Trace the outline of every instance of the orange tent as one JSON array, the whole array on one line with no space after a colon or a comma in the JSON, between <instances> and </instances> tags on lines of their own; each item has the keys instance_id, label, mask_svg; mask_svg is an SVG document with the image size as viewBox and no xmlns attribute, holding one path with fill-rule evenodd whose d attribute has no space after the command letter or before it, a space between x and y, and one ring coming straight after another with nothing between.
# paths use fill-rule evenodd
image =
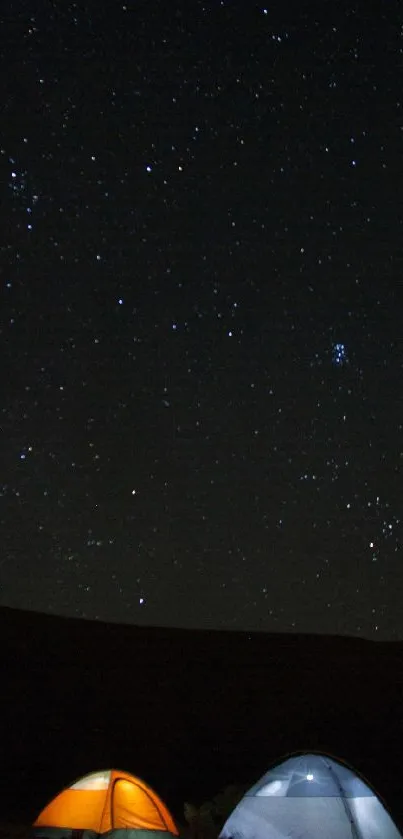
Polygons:
<instances>
[{"instance_id":1,"label":"orange tent","mask_svg":"<svg viewBox=\"0 0 403 839\"><path fill-rule=\"evenodd\" d=\"M127 773L114 770L108 770L88 774L57 795L43 810L34 823L34 836L46 839L70 839L74 833L74 839L80 834L88 831L87 838L110 832L125 831L124 837L128 837L128 831L133 832L131 839L148 839L151 832L165 835L159 839L169 839L169 834L178 836L178 831L171 815L166 807L153 790L141 780ZM145 831L144 838L138 835Z\"/></svg>"}]
</instances>

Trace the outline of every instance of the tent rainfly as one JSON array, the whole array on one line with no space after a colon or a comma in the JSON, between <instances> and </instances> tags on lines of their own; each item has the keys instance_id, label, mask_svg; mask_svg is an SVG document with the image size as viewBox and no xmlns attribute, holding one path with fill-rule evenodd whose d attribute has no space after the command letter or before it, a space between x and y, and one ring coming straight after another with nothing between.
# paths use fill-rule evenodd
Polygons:
<instances>
[{"instance_id":1,"label":"tent rainfly","mask_svg":"<svg viewBox=\"0 0 403 839\"><path fill-rule=\"evenodd\" d=\"M112 839L171 839L179 833L167 808L152 789L142 781L124 772L113 770L108 770L88 774L65 789L52 800L39 815L33 826L33 837L37 839L93 839L107 832Z\"/></svg>"},{"instance_id":2,"label":"tent rainfly","mask_svg":"<svg viewBox=\"0 0 403 839\"><path fill-rule=\"evenodd\" d=\"M266 773L244 796L227 820L220 834L220 839L403 839L399 831L381 801L367 783L345 764L323 755L313 753L289 757Z\"/></svg>"}]
</instances>

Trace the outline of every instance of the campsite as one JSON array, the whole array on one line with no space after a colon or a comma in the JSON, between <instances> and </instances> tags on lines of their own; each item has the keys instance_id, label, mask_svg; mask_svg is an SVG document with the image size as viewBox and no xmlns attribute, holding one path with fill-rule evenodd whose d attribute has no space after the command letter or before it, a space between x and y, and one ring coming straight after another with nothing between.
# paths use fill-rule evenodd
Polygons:
<instances>
[{"instance_id":1,"label":"campsite","mask_svg":"<svg viewBox=\"0 0 403 839\"><path fill-rule=\"evenodd\" d=\"M0 611L0 839L403 839L403 476L402 323L403 210L398 185L403 181L403 2L253 2L229 0L39 0L4 0L1 4L1 270Z\"/></svg>"},{"instance_id":2,"label":"campsite","mask_svg":"<svg viewBox=\"0 0 403 839\"><path fill-rule=\"evenodd\" d=\"M402 696L402 644L374 642L345 637L252 634L147 628L61 618L4 608L0 610L2 641L0 661L3 774L1 778L2 835L28 836L38 814L59 793L87 775L114 768L127 771L159 793L181 834L216 837L239 797L289 754L324 754L348 766L380 797L401 834L403 819L401 752L403 745Z\"/></svg>"}]
</instances>

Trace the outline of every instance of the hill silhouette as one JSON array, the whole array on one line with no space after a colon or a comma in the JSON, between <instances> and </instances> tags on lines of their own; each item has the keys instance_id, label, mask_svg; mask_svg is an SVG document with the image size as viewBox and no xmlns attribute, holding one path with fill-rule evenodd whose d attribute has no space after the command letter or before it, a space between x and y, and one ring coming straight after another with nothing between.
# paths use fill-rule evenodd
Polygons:
<instances>
[{"instance_id":1,"label":"hill silhouette","mask_svg":"<svg viewBox=\"0 0 403 839\"><path fill-rule=\"evenodd\" d=\"M137 774L152 785L181 819L185 800L198 804L231 783L251 783L283 754L300 749L326 751L348 761L376 787L400 825L403 821L401 756L403 747L402 695L403 679L403 644L373 642L354 638L148 628L71 619L0 607L1 648L0 655L0 718L2 723L0 795L5 818L31 821L50 797L73 779L95 769L116 766Z\"/></svg>"}]
</instances>

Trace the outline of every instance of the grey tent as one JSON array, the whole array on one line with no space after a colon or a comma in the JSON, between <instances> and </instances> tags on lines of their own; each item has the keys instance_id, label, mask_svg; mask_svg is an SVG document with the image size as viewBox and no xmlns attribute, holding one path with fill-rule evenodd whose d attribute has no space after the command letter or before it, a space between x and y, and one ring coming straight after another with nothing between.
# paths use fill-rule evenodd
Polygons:
<instances>
[{"instance_id":1,"label":"grey tent","mask_svg":"<svg viewBox=\"0 0 403 839\"><path fill-rule=\"evenodd\" d=\"M220 834L220 839L403 839L399 831L381 801L370 787L346 765L324 755L306 754L290 757L269 771L248 791L227 820Z\"/></svg>"}]
</instances>

